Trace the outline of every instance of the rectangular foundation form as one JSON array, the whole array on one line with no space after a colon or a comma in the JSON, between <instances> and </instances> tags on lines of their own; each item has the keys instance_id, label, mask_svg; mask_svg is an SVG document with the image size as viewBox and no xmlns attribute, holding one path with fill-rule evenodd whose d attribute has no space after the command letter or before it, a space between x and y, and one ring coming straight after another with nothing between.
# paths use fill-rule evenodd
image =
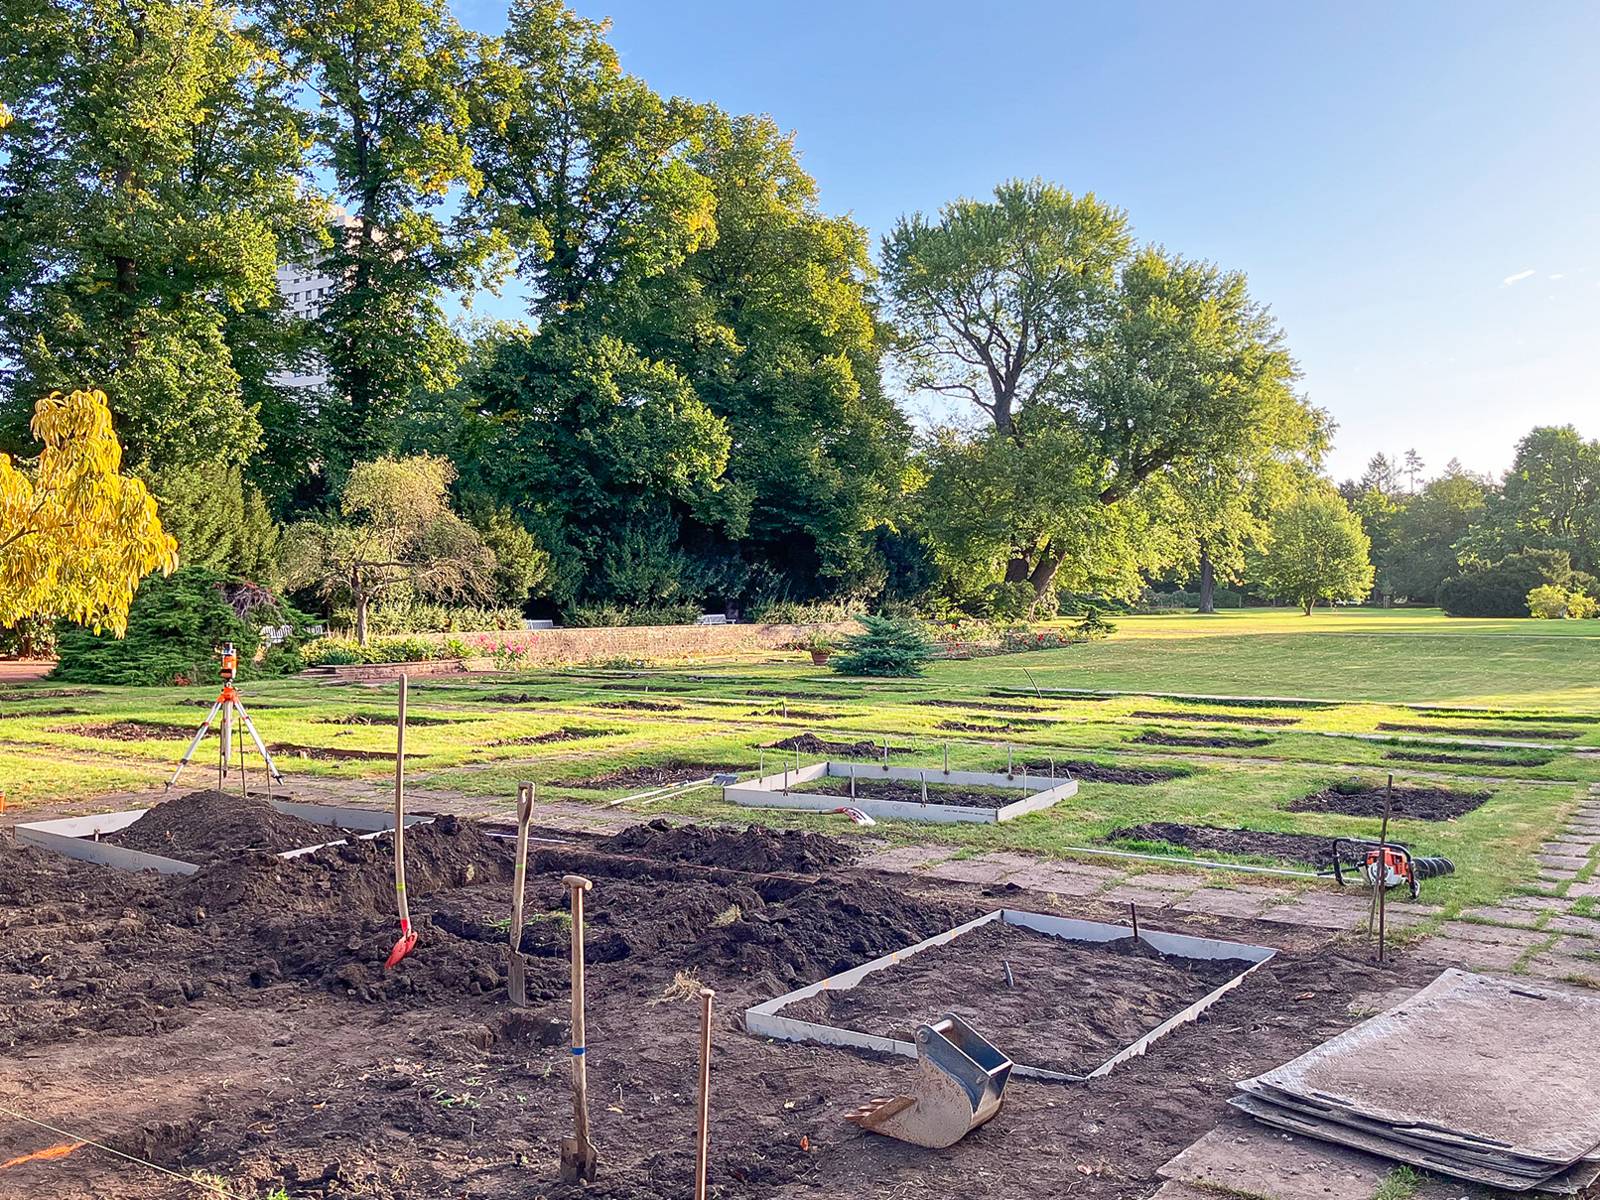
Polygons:
<instances>
[{"instance_id":1,"label":"rectangular foundation form","mask_svg":"<svg viewBox=\"0 0 1600 1200\"><path fill-rule=\"evenodd\" d=\"M868 976L887 969L924 950L936 947L990 923L1001 922L1075 942L1106 943L1134 936L1129 927L1000 908L928 939L747 1009L745 1013L746 1031L757 1036L887 1052L916 1058L915 1043L782 1016L781 1009L827 990L850 990ZM1104 1076L1121 1063L1141 1055L1160 1038L1195 1019L1276 954L1273 948L1143 929L1138 936L1151 947L1165 954L1195 959L1239 961L1238 973L1114 1054L1094 1070L1081 1076L1015 1062L1013 1074L1047 1081L1079 1082Z\"/></svg>"},{"instance_id":2,"label":"rectangular foundation form","mask_svg":"<svg viewBox=\"0 0 1600 1200\"><path fill-rule=\"evenodd\" d=\"M927 821L942 823L966 822L995 823L1040 811L1076 794L1078 782L1034 775L997 772L959 771L845 763L824 762L781 772L723 788L724 801L745 806L829 812L846 805L875 818ZM1000 787L1020 793L1018 800L991 808L960 805L876 799L864 796L853 797L789 790L828 777L866 782L889 780L930 786Z\"/></svg>"}]
</instances>

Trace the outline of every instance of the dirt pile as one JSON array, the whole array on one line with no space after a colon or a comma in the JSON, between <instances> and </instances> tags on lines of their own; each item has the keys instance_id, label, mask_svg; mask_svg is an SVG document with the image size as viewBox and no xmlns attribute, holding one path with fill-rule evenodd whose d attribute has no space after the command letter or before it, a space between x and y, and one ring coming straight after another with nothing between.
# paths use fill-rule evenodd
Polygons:
<instances>
[{"instance_id":1,"label":"dirt pile","mask_svg":"<svg viewBox=\"0 0 1600 1200\"><path fill-rule=\"evenodd\" d=\"M1383 755L1388 760L1463 765L1515 767L1539 767L1554 761L1556 754L1524 751L1514 751L1502 754L1465 752L1461 753L1401 750L1389 750Z\"/></svg>"},{"instance_id":2,"label":"dirt pile","mask_svg":"<svg viewBox=\"0 0 1600 1200\"><path fill-rule=\"evenodd\" d=\"M1034 759L1020 763L1021 768L1032 773L1048 775L1053 771L1064 779L1068 776L1080 782L1119 784L1137 786L1148 786L1190 774L1186 769L1169 767L1125 767L1099 763L1088 760L1064 759Z\"/></svg>"},{"instance_id":3,"label":"dirt pile","mask_svg":"<svg viewBox=\"0 0 1600 1200\"><path fill-rule=\"evenodd\" d=\"M1248 966L1238 960L1197 960L1165 955L1132 937L1108 943L1074 942L996 921L869 976L852 989L827 991L785 1007L784 1015L912 1042L917 1025L951 1012L970 1022L1016 1062L1071 1073L1086 1073ZM1006 979L1005 966L1011 967L1012 985Z\"/></svg>"},{"instance_id":4,"label":"dirt pile","mask_svg":"<svg viewBox=\"0 0 1600 1200\"><path fill-rule=\"evenodd\" d=\"M1152 822L1114 830L1103 839L1110 842L1131 842L1164 844L1201 852L1263 857L1313 865L1319 869L1332 864L1333 838L1323 836L1187 825L1169 822Z\"/></svg>"},{"instance_id":5,"label":"dirt pile","mask_svg":"<svg viewBox=\"0 0 1600 1200\"><path fill-rule=\"evenodd\" d=\"M192 862L248 850L279 851L321 844L342 837L341 831L277 811L263 796L243 796L210 789L192 792L157 803L129 827L104 835L102 840L118 846Z\"/></svg>"},{"instance_id":6,"label":"dirt pile","mask_svg":"<svg viewBox=\"0 0 1600 1200\"><path fill-rule=\"evenodd\" d=\"M197 729L170 724L127 720L93 724L56 727L52 732L126 742L137 741L187 739L192 738Z\"/></svg>"},{"instance_id":7,"label":"dirt pile","mask_svg":"<svg viewBox=\"0 0 1600 1200\"><path fill-rule=\"evenodd\" d=\"M709 764L674 760L662 764L646 765L617 769L592 778L555 781L556 786L580 788L641 788L659 787L688 782L725 772L737 772L744 768L722 764Z\"/></svg>"},{"instance_id":8,"label":"dirt pile","mask_svg":"<svg viewBox=\"0 0 1600 1200\"><path fill-rule=\"evenodd\" d=\"M1489 800L1492 793L1485 791L1459 792L1440 787L1395 786L1392 790L1392 812L1394 817L1428 821L1451 820L1471 812ZM1354 781L1338 784L1312 793L1288 806L1290 812L1333 812L1350 815L1382 818L1389 801L1384 784Z\"/></svg>"},{"instance_id":9,"label":"dirt pile","mask_svg":"<svg viewBox=\"0 0 1600 1200\"><path fill-rule=\"evenodd\" d=\"M813 733L808 732L768 744L763 748L784 750L831 758L882 759L884 755L883 746L872 741L840 742L826 740Z\"/></svg>"},{"instance_id":10,"label":"dirt pile","mask_svg":"<svg viewBox=\"0 0 1600 1200\"><path fill-rule=\"evenodd\" d=\"M926 901L876 883L822 881L782 902L741 910L734 919L705 930L691 950L691 958L711 971L726 972L753 980L774 995L882 956L950 928L973 915L946 904Z\"/></svg>"},{"instance_id":11,"label":"dirt pile","mask_svg":"<svg viewBox=\"0 0 1600 1200\"><path fill-rule=\"evenodd\" d=\"M795 830L781 831L755 825L739 830L699 825L674 825L659 819L620 831L609 839L605 848L616 852L751 872L817 874L851 863L856 853L842 841L820 834Z\"/></svg>"}]
</instances>

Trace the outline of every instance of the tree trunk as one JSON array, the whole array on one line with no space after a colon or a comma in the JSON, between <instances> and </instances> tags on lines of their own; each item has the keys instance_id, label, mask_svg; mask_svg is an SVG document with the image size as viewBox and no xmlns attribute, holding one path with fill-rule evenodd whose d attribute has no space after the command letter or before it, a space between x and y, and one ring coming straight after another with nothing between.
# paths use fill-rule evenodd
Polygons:
<instances>
[{"instance_id":1,"label":"tree trunk","mask_svg":"<svg viewBox=\"0 0 1600 1200\"><path fill-rule=\"evenodd\" d=\"M1214 614L1215 573L1213 564L1206 548L1202 546L1200 556L1200 586L1198 612L1202 614Z\"/></svg>"},{"instance_id":2,"label":"tree trunk","mask_svg":"<svg viewBox=\"0 0 1600 1200\"><path fill-rule=\"evenodd\" d=\"M1053 581L1061 563L1060 558L1046 551L1041 556L1029 579L1034 588L1035 596L1033 606L1034 611L1053 585Z\"/></svg>"},{"instance_id":3,"label":"tree trunk","mask_svg":"<svg viewBox=\"0 0 1600 1200\"><path fill-rule=\"evenodd\" d=\"M356 619L356 639L359 645L364 647L367 643L368 610L369 604L367 596L363 593L357 593L355 597Z\"/></svg>"},{"instance_id":4,"label":"tree trunk","mask_svg":"<svg viewBox=\"0 0 1600 1200\"><path fill-rule=\"evenodd\" d=\"M1305 598L1303 608L1304 615L1308 617L1312 615L1315 599L1315 595Z\"/></svg>"},{"instance_id":5,"label":"tree trunk","mask_svg":"<svg viewBox=\"0 0 1600 1200\"><path fill-rule=\"evenodd\" d=\"M1007 563L1005 578L1005 583L1020 583L1029 580L1031 567L1029 559L1025 554L1014 554Z\"/></svg>"}]
</instances>

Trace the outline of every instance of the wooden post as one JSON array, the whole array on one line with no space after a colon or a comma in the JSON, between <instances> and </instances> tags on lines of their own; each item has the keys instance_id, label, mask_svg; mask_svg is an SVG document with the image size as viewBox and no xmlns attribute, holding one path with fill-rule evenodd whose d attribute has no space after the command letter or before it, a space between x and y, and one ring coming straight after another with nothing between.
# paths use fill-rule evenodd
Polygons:
<instances>
[{"instance_id":1,"label":"wooden post","mask_svg":"<svg viewBox=\"0 0 1600 1200\"><path fill-rule=\"evenodd\" d=\"M563 876L563 884L570 890L572 923L571 980L572 1024L571 1033L572 1081L576 1136L561 1143L560 1177L567 1182L593 1182L598 1158L589 1136L586 1077L586 1034L584 1012L584 894L593 887L590 881L578 875Z\"/></svg>"},{"instance_id":2,"label":"wooden post","mask_svg":"<svg viewBox=\"0 0 1600 1200\"><path fill-rule=\"evenodd\" d=\"M391 969L415 947L417 939L410 923L405 870L405 827L404 774L408 676L402 673L399 680L397 719L394 797L394 822L395 886L401 933L386 962L385 969Z\"/></svg>"},{"instance_id":3,"label":"wooden post","mask_svg":"<svg viewBox=\"0 0 1600 1200\"><path fill-rule=\"evenodd\" d=\"M524 923L524 903L528 845L528 836L534 792L533 783L519 784L517 818L518 822L512 898L512 912L509 932L508 991L511 1002L518 1007L526 1006L526 962L520 948Z\"/></svg>"},{"instance_id":4,"label":"wooden post","mask_svg":"<svg viewBox=\"0 0 1600 1200\"><path fill-rule=\"evenodd\" d=\"M701 1001L701 1047L698 1105L698 1134L696 1154L695 1200L705 1200L706 1194L709 1141L710 1070L713 991L703 987L699 994Z\"/></svg>"}]
</instances>

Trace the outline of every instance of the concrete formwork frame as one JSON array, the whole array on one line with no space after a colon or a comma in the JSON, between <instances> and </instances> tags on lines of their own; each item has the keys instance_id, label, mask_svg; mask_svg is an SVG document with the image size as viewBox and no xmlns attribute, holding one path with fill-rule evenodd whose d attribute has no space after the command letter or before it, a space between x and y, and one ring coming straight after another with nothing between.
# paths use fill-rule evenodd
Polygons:
<instances>
[{"instance_id":1,"label":"concrete formwork frame","mask_svg":"<svg viewBox=\"0 0 1600 1200\"><path fill-rule=\"evenodd\" d=\"M724 801L747 806L829 812L845 804L873 817L941 822L1002 822L1049 807L1077 793L1078 782L1035 775L900 767L887 765L823 762L780 772L723 788ZM1004 788L1020 792L1019 800L992 808L886 800L862 796L852 798L790 789L828 777L862 781L889 780L930 785Z\"/></svg>"},{"instance_id":2,"label":"concrete formwork frame","mask_svg":"<svg viewBox=\"0 0 1600 1200\"><path fill-rule=\"evenodd\" d=\"M995 910L928 939L745 1010L745 1029L758 1036L889 1052L913 1058L918 1054L914 1043L782 1016L782 1008L825 991L852 989L869 975L888 969L921 951L945 944L973 930L997 921L1072 941L1104 943L1134 936L1128 927L1017 910ZM1238 960L1239 973L1122 1049L1087 1075L1077 1075L1016 1063L1013 1074L1049 1081L1079 1082L1104 1076L1121 1063L1145 1053L1149 1046L1175 1029L1192 1021L1276 954L1274 948L1142 929L1137 936L1164 954L1207 960Z\"/></svg>"},{"instance_id":3,"label":"concrete formwork frame","mask_svg":"<svg viewBox=\"0 0 1600 1200\"><path fill-rule=\"evenodd\" d=\"M153 870L163 874L192 874L200 868L194 863L100 841L101 836L127 828L150 810L140 809L85 816L16 824L14 831L18 843L48 849L69 857L132 871ZM270 805L281 813L337 829L366 831L362 838L377 838L393 828L393 813L376 810L269 799ZM294 858L347 839L336 837L319 844L277 852L279 857ZM433 820L426 816L408 816L407 827Z\"/></svg>"}]
</instances>

